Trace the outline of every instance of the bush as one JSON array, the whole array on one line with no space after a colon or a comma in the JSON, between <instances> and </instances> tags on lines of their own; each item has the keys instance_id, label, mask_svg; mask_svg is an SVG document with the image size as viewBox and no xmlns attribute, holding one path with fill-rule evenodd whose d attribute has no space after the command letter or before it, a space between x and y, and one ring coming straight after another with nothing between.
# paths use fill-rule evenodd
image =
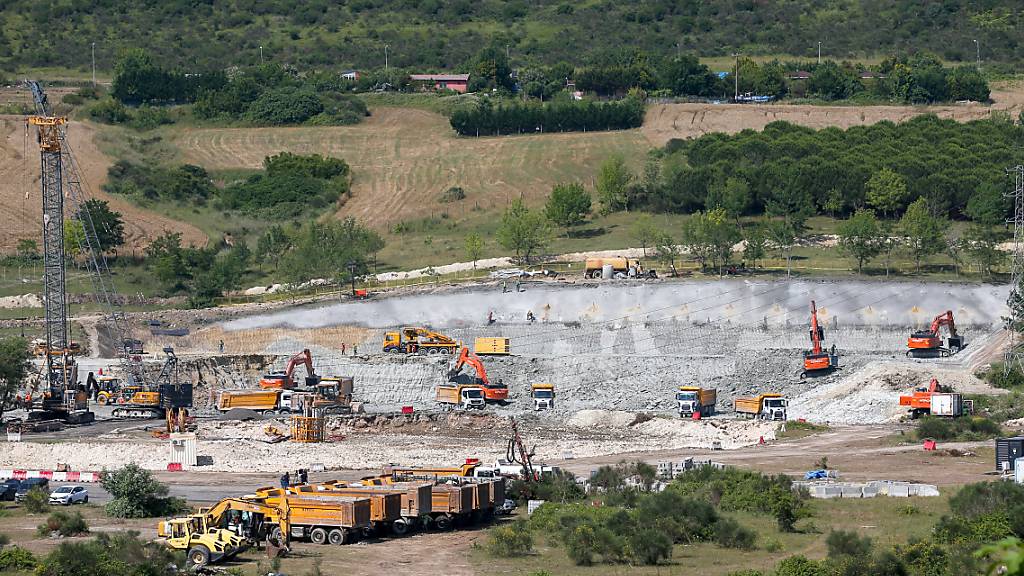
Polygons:
<instances>
[{"instance_id":1,"label":"bush","mask_svg":"<svg viewBox=\"0 0 1024 576\"><path fill-rule=\"evenodd\" d=\"M925 439L975 441L993 438L1002 434L1002 429L1000 425L989 418L978 416L965 416L953 419L930 416L926 416L920 420L915 434L920 441Z\"/></svg>"},{"instance_id":2,"label":"bush","mask_svg":"<svg viewBox=\"0 0 1024 576\"><path fill-rule=\"evenodd\" d=\"M955 514L967 517L974 517L995 512L1004 512L1020 506L1024 505L1024 486L1010 482L981 482L963 486L950 500L950 509Z\"/></svg>"},{"instance_id":3,"label":"bush","mask_svg":"<svg viewBox=\"0 0 1024 576\"><path fill-rule=\"evenodd\" d=\"M532 534L526 521L519 519L509 525L500 526L492 530L487 548L492 555L500 557L513 557L524 556L532 550L533 540Z\"/></svg>"},{"instance_id":4,"label":"bush","mask_svg":"<svg viewBox=\"0 0 1024 576\"><path fill-rule=\"evenodd\" d=\"M166 108L151 106L142 106L135 111L128 123L131 128L141 131L152 130L162 125L174 123L170 115Z\"/></svg>"},{"instance_id":5,"label":"bush","mask_svg":"<svg viewBox=\"0 0 1024 576\"><path fill-rule=\"evenodd\" d=\"M665 534L656 528L646 528L639 530L634 530L628 537L628 545L629 555L635 563L646 565L655 565L670 558L672 554L672 540Z\"/></svg>"},{"instance_id":6,"label":"bush","mask_svg":"<svg viewBox=\"0 0 1024 576\"><path fill-rule=\"evenodd\" d=\"M856 558L864 558L871 554L872 544L870 537L862 537L854 531L832 530L826 539L829 558L834 558L842 556L848 556Z\"/></svg>"},{"instance_id":7,"label":"bush","mask_svg":"<svg viewBox=\"0 0 1024 576\"><path fill-rule=\"evenodd\" d=\"M1006 372L1004 363L993 363L991 367L982 374L977 375L984 379L993 387L1012 390L1024 387L1024 375L1016 365L1012 366L1010 370Z\"/></svg>"},{"instance_id":8,"label":"bush","mask_svg":"<svg viewBox=\"0 0 1024 576\"><path fill-rule=\"evenodd\" d=\"M58 511L51 514L44 523L37 526L37 534L42 537L48 537L54 532L58 533L62 536L74 536L87 533L89 529L85 520L80 512L69 513L62 511Z\"/></svg>"},{"instance_id":9,"label":"bush","mask_svg":"<svg viewBox=\"0 0 1024 576\"><path fill-rule=\"evenodd\" d=\"M611 130L637 128L644 122L644 104L640 99L628 98L620 101L598 103L587 101L572 101L543 104L530 103L522 104L518 102L494 106L485 101L475 108L461 109L454 111L450 118L450 124L457 133L464 136L483 136L520 133Z\"/></svg>"},{"instance_id":10,"label":"bush","mask_svg":"<svg viewBox=\"0 0 1024 576\"><path fill-rule=\"evenodd\" d=\"M465 191L460 187L451 187L441 194L438 201L441 203L450 203L464 200L466 197Z\"/></svg>"},{"instance_id":11,"label":"bush","mask_svg":"<svg viewBox=\"0 0 1024 576\"><path fill-rule=\"evenodd\" d=\"M121 103L115 100L109 98L100 101L93 105L88 110L88 114L90 118L99 122L110 124L119 124L127 122L131 119L131 115L128 109Z\"/></svg>"},{"instance_id":12,"label":"bush","mask_svg":"<svg viewBox=\"0 0 1024 576\"><path fill-rule=\"evenodd\" d=\"M36 576L156 575L169 573L168 566L175 563L175 555L162 544L140 541L137 532L120 532L115 534L100 533L93 539L82 542L64 541L52 552L39 562L36 571Z\"/></svg>"},{"instance_id":13,"label":"bush","mask_svg":"<svg viewBox=\"0 0 1024 576\"><path fill-rule=\"evenodd\" d=\"M103 487L114 498L104 507L108 515L119 518L140 518L168 516L188 509L185 502L178 498L166 497L168 488L153 478L151 473L133 462L120 469L104 473L101 482Z\"/></svg>"},{"instance_id":14,"label":"bush","mask_svg":"<svg viewBox=\"0 0 1024 576\"><path fill-rule=\"evenodd\" d=\"M0 550L0 571L30 570L36 567L38 562L34 555L29 551L23 548L17 546L13 546Z\"/></svg>"},{"instance_id":15,"label":"bush","mask_svg":"<svg viewBox=\"0 0 1024 576\"><path fill-rule=\"evenodd\" d=\"M720 547L747 550L753 550L755 547L757 535L754 531L740 525L735 519L727 517L722 517L715 523L714 530L714 540Z\"/></svg>"},{"instance_id":16,"label":"bush","mask_svg":"<svg viewBox=\"0 0 1024 576\"><path fill-rule=\"evenodd\" d=\"M777 565L775 575L778 576L828 576L828 570L819 562L812 561L801 555L797 555L785 559Z\"/></svg>"},{"instance_id":17,"label":"bush","mask_svg":"<svg viewBox=\"0 0 1024 576\"><path fill-rule=\"evenodd\" d=\"M28 512L34 514L44 513L50 511L49 498L49 492L37 486L28 491L23 501L23 505Z\"/></svg>"},{"instance_id":18,"label":"bush","mask_svg":"<svg viewBox=\"0 0 1024 576\"><path fill-rule=\"evenodd\" d=\"M291 87L266 90L250 105L245 115L247 119L262 125L283 125L300 124L321 113L324 107L317 95L310 90Z\"/></svg>"}]
</instances>

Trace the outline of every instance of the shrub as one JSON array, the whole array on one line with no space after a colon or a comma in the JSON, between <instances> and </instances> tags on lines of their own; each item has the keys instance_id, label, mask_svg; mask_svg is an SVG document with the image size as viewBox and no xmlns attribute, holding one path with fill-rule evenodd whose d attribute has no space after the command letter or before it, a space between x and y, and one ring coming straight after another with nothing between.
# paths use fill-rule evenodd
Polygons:
<instances>
[{"instance_id":1,"label":"shrub","mask_svg":"<svg viewBox=\"0 0 1024 576\"><path fill-rule=\"evenodd\" d=\"M832 530L826 539L829 558L834 558L842 556L848 556L856 558L863 558L871 554L872 546L871 538L861 536L854 531Z\"/></svg>"},{"instance_id":2,"label":"shrub","mask_svg":"<svg viewBox=\"0 0 1024 576\"><path fill-rule=\"evenodd\" d=\"M635 563L647 565L655 565L670 558L672 554L672 540L665 534L656 528L646 528L639 530L633 530L628 539L628 545L629 555Z\"/></svg>"},{"instance_id":3,"label":"shrub","mask_svg":"<svg viewBox=\"0 0 1024 576\"><path fill-rule=\"evenodd\" d=\"M1002 434L1002 430L998 423L988 418L979 416L965 416L955 419L927 416L919 421L916 433L918 439L953 440L975 441L992 438Z\"/></svg>"},{"instance_id":4,"label":"shrub","mask_svg":"<svg viewBox=\"0 0 1024 576\"><path fill-rule=\"evenodd\" d=\"M747 550L751 550L755 548L757 534L753 531L740 525L735 519L727 517L720 517L714 527L714 540L720 547Z\"/></svg>"},{"instance_id":5,"label":"shrub","mask_svg":"<svg viewBox=\"0 0 1024 576\"><path fill-rule=\"evenodd\" d=\"M762 548L767 552L772 553L778 552L783 550L784 548L783 544L778 539L770 538L764 541Z\"/></svg>"},{"instance_id":6,"label":"shrub","mask_svg":"<svg viewBox=\"0 0 1024 576\"><path fill-rule=\"evenodd\" d=\"M62 511L58 511L51 514L44 523L37 526L37 534L42 537L46 537L55 532L63 536L74 536L87 533L89 530L88 526L80 512L69 513Z\"/></svg>"},{"instance_id":7,"label":"shrub","mask_svg":"<svg viewBox=\"0 0 1024 576\"><path fill-rule=\"evenodd\" d=\"M963 486L950 500L950 509L955 514L967 517L973 517L996 512L1005 512L1024 504L1024 486L1010 482L980 482Z\"/></svg>"},{"instance_id":8,"label":"shrub","mask_svg":"<svg viewBox=\"0 0 1024 576\"><path fill-rule=\"evenodd\" d=\"M478 136L519 133L611 130L635 128L643 123L644 105L641 99L628 98L620 101L598 103L587 101L572 101L541 104L532 103L522 104L517 102L495 106L486 101L474 108L465 108L454 111L450 118L450 124L457 133L464 136Z\"/></svg>"},{"instance_id":9,"label":"shrub","mask_svg":"<svg viewBox=\"0 0 1024 576\"><path fill-rule=\"evenodd\" d=\"M109 98L100 101L91 106L88 110L88 114L90 118L99 122L110 124L118 124L127 122L131 119L131 115L128 109L120 102Z\"/></svg>"},{"instance_id":10,"label":"shrub","mask_svg":"<svg viewBox=\"0 0 1024 576\"><path fill-rule=\"evenodd\" d=\"M167 497L167 487L154 479L151 473L133 462L120 469L104 473L101 482L103 487L114 498L104 507L108 515L120 518L140 518L166 516L187 510L185 502L179 498Z\"/></svg>"},{"instance_id":11,"label":"shrub","mask_svg":"<svg viewBox=\"0 0 1024 576\"><path fill-rule=\"evenodd\" d=\"M439 199L439 203L450 203L463 200L467 197L462 187L451 187L442 193Z\"/></svg>"},{"instance_id":12,"label":"shrub","mask_svg":"<svg viewBox=\"0 0 1024 576\"><path fill-rule=\"evenodd\" d=\"M44 513L50 510L49 499L49 493L45 490L37 486L28 491L23 501L23 505L28 512L34 514Z\"/></svg>"},{"instance_id":13,"label":"shrub","mask_svg":"<svg viewBox=\"0 0 1024 576\"><path fill-rule=\"evenodd\" d=\"M993 387L1007 389L1016 389L1024 387L1024 375L1016 365L1012 366L1009 371L1005 370L1005 365L1002 363L994 363L985 373L977 375L991 384Z\"/></svg>"},{"instance_id":14,"label":"shrub","mask_svg":"<svg viewBox=\"0 0 1024 576\"><path fill-rule=\"evenodd\" d=\"M300 124L322 112L324 107L317 95L310 90L291 87L285 87L265 91L249 106L245 116L257 124L270 125L279 125Z\"/></svg>"},{"instance_id":15,"label":"shrub","mask_svg":"<svg viewBox=\"0 0 1024 576\"><path fill-rule=\"evenodd\" d=\"M16 546L11 546L0 551L0 571L4 571L29 570L35 568L37 564L37 560L31 552L23 548Z\"/></svg>"},{"instance_id":16,"label":"shrub","mask_svg":"<svg viewBox=\"0 0 1024 576\"><path fill-rule=\"evenodd\" d=\"M776 568L775 576L828 576L828 571L821 563L810 560L801 555L788 557L780 562Z\"/></svg>"},{"instance_id":17,"label":"shrub","mask_svg":"<svg viewBox=\"0 0 1024 576\"><path fill-rule=\"evenodd\" d=\"M113 534L101 533L94 538L83 542L65 541L38 563L35 576L93 576L99 574L122 575L147 575L168 574L168 565L174 565L175 555L162 544L140 541L137 532L121 532Z\"/></svg>"},{"instance_id":18,"label":"shrub","mask_svg":"<svg viewBox=\"0 0 1024 576\"><path fill-rule=\"evenodd\" d=\"M142 106L135 111L128 123L131 128L141 131L152 130L162 125L174 123L170 115L166 108L151 106Z\"/></svg>"},{"instance_id":19,"label":"shrub","mask_svg":"<svg viewBox=\"0 0 1024 576\"><path fill-rule=\"evenodd\" d=\"M531 551L533 543L533 537L528 525L525 520L518 520L509 525L500 526L492 530L487 548L491 554L500 557L513 557L524 556Z\"/></svg>"}]
</instances>

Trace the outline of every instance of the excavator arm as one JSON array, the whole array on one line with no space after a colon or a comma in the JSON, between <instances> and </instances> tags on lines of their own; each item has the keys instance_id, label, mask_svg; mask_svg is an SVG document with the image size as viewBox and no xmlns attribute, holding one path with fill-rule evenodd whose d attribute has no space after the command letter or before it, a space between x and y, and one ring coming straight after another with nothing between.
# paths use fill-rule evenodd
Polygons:
<instances>
[{"instance_id":1,"label":"excavator arm","mask_svg":"<svg viewBox=\"0 0 1024 576\"><path fill-rule=\"evenodd\" d=\"M295 355L290 358L286 367L286 377L289 382L292 382L292 377L295 369L298 365L302 364L306 365L307 373L310 377L315 377L316 375L314 371L312 359L309 349L304 349L303 351Z\"/></svg>"},{"instance_id":2,"label":"excavator arm","mask_svg":"<svg viewBox=\"0 0 1024 576\"><path fill-rule=\"evenodd\" d=\"M226 513L230 511L243 511L262 515L267 522L276 523L282 535L282 546L287 548L290 536L290 513L287 502L283 502L281 507L277 507L258 502L235 498L226 498L219 502L207 511L207 526L220 526Z\"/></svg>"},{"instance_id":3,"label":"excavator arm","mask_svg":"<svg viewBox=\"0 0 1024 576\"><path fill-rule=\"evenodd\" d=\"M815 302L812 299L811 304L811 324L810 335L813 347L811 352L814 354L820 354L822 351L821 343L824 335L823 331L818 322Z\"/></svg>"},{"instance_id":4,"label":"excavator arm","mask_svg":"<svg viewBox=\"0 0 1024 576\"><path fill-rule=\"evenodd\" d=\"M461 352L454 366L449 375L450 380L456 378L463 368L467 364L473 368L476 374L477 383L485 386L489 386L490 382L487 376L485 368L480 358L470 351L468 347L463 347Z\"/></svg>"},{"instance_id":5,"label":"excavator arm","mask_svg":"<svg viewBox=\"0 0 1024 576\"><path fill-rule=\"evenodd\" d=\"M932 321L930 329L933 334L938 335L942 326L947 326L951 336L957 336L954 319L952 311L946 311L946 312L938 316Z\"/></svg>"}]
</instances>

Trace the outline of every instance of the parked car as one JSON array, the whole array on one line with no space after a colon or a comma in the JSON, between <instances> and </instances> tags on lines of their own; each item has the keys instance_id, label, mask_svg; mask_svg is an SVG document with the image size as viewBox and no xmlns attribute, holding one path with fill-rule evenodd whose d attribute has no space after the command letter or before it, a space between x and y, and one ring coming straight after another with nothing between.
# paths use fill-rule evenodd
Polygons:
<instances>
[{"instance_id":1,"label":"parked car","mask_svg":"<svg viewBox=\"0 0 1024 576\"><path fill-rule=\"evenodd\" d=\"M21 481L14 479L7 479L0 486L0 501L14 501L16 493Z\"/></svg>"},{"instance_id":2,"label":"parked car","mask_svg":"<svg viewBox=\"0 0 1024 576\"><path fill-rule=\"evenodd\" d=\"M28 492L32 489L37 487L44 490L48 490L49 486L49 480L46 478L29 478L21 481L15 494L14 502L19 502L23 501Z\"/></svg>"},{"instance_id":3,"label":"parked car","mask_svg":"<svg viewBox=\"0 0 1024 576\"><path fill-rule=\"evenodd\" d=\"M58 488L51 493L49 497L50 504L55 505L62 505L69 506L78 503L88 503L88 493L85 487L74 485L66 485Z\"/></svg>"}]
</instances>

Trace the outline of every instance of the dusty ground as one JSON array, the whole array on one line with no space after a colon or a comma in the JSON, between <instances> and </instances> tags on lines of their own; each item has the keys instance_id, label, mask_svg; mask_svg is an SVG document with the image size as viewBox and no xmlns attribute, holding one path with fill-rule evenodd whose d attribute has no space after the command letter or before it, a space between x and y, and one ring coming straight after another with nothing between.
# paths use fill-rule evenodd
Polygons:
<instances>
[{"instance_id":1,"label":"dusty ground","mask_svg":"<svg viewBox=\"0 0 1024 576\"><path fill-rule=\"evenodd\" d=\"M36 239L41 233L41 204L39 186L39 154L34 135L26 133L24 116L0 116L0 205L4 208L0 213L0 224L6 232L0 239L0 251L12 251L19 240L27 238ZM111 159L99 152L93 140L96 128L90 124L72 122L68 128L68 137L82 174L87 195L110 202L111 208L125 215L126 248L140 248L165 231L181 232L185 243L204 245L207 240L205 235L196 227L145 210L123 198L110 196L101 190Z\"/></svg>"}]
</instances>

